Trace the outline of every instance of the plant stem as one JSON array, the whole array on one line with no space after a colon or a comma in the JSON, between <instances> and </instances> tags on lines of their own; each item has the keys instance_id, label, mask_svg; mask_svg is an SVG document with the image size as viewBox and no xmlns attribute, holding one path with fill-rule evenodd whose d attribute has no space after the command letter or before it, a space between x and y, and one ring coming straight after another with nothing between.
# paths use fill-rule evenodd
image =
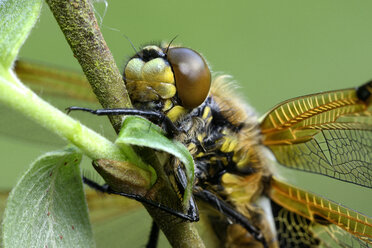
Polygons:
<instances>
[{"instance_id":1,"label":"plant stem","mask_svg":"<svg viewBox=\"0 0 372 248\"><path fill-rule=\"evenodd\" d=\"M93 159L106 158L116 160L126 160L127 158L117 146L108 140L57 109L42 99L20 82L11 73L3 72L2 75L7 75L4 78L0 77L0 100L10 106L19 111L44 127L56 133L64 139L66 139L75 145L91 158Z\"/></svg>"},{"instance_id":2,"label":"plant stem","mask_svg":"<svg viewBox=\"0 0 372 248\"><path fill-rule=\"evenodd\" d=\"M103 108L131 108L132 106L122 78L111 53L101 33L94 14L90 1L86 1L73 0L69 1L53 0L46 0L66 39L83 70L92 88ZM116 132L119 132L121 125L121 116L112 116L110 119Z\"/></svg>"}]
</instances>

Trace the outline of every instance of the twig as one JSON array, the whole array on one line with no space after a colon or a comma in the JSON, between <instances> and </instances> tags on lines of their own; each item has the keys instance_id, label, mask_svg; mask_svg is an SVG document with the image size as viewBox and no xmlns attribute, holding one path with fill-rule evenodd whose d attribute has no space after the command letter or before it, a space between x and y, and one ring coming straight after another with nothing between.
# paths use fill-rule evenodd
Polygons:
<instances>
[{"instance_id":1,"label":"twig","mask_svg":"<svg viewBox=\"0 0 372 248\"><path fill-rule=\"evenodd\" d=\"M92 88L103 108L131 108L131 103L122 78L111 53L101 33L98 25L91 5L89 1L85 1L73 0L69 1L53 0L46 0L65 37L73 52L74 56L80 64ZM121 127L121 117L116 116L110 119L117 133Z\"/></svg>"}]
</instances>

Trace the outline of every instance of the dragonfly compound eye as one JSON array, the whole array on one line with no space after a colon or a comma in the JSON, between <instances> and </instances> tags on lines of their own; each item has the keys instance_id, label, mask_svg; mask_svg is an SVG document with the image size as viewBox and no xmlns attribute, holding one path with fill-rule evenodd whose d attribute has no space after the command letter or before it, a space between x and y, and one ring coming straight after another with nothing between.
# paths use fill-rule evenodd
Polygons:
<instances>
[{"instance_id":1,"label":"dragonfly compound eye","mask_svg":"<svg viewBox=\"0 0 372 248\"><path fill-rule=\"evenodd\" d=\"M200 54L193 50L188 48L179 47L169 48L169 50L167 53L167 58L171 65L174 73L175 80L178 96L182 102L182 106L186 108L194 108L200 105L205 100L208 95L211 83L211 75L210 71L206 62Z\"/></svg>"}]
</instances>

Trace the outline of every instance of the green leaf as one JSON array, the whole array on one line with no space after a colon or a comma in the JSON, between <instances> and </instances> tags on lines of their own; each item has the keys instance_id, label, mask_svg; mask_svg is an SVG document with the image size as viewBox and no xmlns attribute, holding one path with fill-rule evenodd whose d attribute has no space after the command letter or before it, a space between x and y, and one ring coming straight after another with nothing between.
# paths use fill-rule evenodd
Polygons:
<instances>
[{"instance_id":1,"label":"green leaf","mask_svg":"<svg viewBox=\"0 0 372 248\"><path fill-rule=\"evenodd\" d=\"M47 153L39 158L24 175L12 191L8 200L4 215L3 228L3 239L4 247L89 247L94 246L92 231L89 221L87 206L85 200L79 165L82 155L76 148L68 148L64 150Z\"/></svg>"},{"instance_id":2,"label":"green leaf","mask_svg":"<svg viewBox=\"0 0 372 248\"><path fill-rule=\"evenodd\" d=\"M117 146L129 145L127 144L147 147L158 150L163 151L172 155L178 158L185 166L186 174L188 180L184 195L183 204L187 205L189 201L192 194L192 190L194 181L194 162L192 157L187 148L182 144L174 140L171 140L165 137L163 132L161 128L155 125L151 122L143 118L135 116L127 116L123 122L122 128L116 141Z\"/></svg>"},{"instance_id":3,"label":"green leaf","mask_svg":"<svg viewBox=\"0 0 372 248\"><path fill-rule=\"evenodd\" d=\"M36 22L40 13L42 2L41 0L1 0L0 3L0 64L5 68L10 68L18 53L20 48L26 39L29 33Z\"/></svg>"}]
</instances>

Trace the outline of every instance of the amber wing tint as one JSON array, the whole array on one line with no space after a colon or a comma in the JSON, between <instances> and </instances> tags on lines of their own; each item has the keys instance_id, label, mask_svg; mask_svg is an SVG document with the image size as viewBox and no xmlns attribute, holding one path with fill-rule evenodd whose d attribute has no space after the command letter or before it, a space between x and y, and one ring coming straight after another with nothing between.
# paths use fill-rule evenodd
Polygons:
<instances>
[{"instance_id":1,"label":"amber wing tint","mask_svg":"<svg viewBox=\"0 0 372 248\"><path fill-rule=\"evenodd\" d=\"M34 62L20 61L16 61L14 69L18 77L31 88L36 92L56 96L61 96L91 102L97 102L95 95L93 94L89 84L86 79L85 76L80 73L74 72L70 70L57 69L54 67L43 64L39 64Z\"/></svg>"},{"instance_id":2,"label":"amber wing tint","mask_svg":"<svg viewBox=\"0 0 372 248\"><path fill-rule=\"evenodd\" d=\"M0 191L0 219L2 219L2 216L6 206L6 202L8 197L9 192L5 191Z\"/></svg>"},{"instance_id":3,"label":"amber wing tint","mask_svg":"<svg viewBox=\"0 0 372 248\"><path fill-rule=\"evenodd\" d=\"M140 209L142 206L141 204L131 199L126 198L121 196L104 194L95 191L88 188L85 191L89 212L91 222L95 224L99 223L102 221L108 221L124 214ZM6 202L9 192L10 191L0 191L0 221L6 206Z\"/></svg>"},{"instance_id":4,"label":"amber wing tint","mask_svg":"<svg viewBox=\"0 0 372 248\"><path fill-rule=\"evenodd\" d=\"M275 224L277 235L278 242L281 248L290 247L297 248L302 247L300 248L317 247L320 243L320 239L316 238L310 229L311 222L305 218L282 207L274 202L271 203L272 207Z\"/></svg>"},{"instance_id":5,"label":"amber wing tint","mask_svg":"<svg viewBox=\"0 0 372 248\"><path fill-rule=\"evenodd\" d=\"M111 195L99 193L95 191L90 189L86 189L85 192L89 210L90 219L92 223L96 224L102 221L108 221L116 218L117 217L130 212L139 209L143 206L141 204L131 199L116 195Z\"/></svg>"},{"instance_id":6,"label":"amber wing tint","mask_svg":"<svg viewBox=\"0 0 372 248\"><path fill-rule=\"evenodd\" d=\"M364 248L371 247L371 245L363 241L334 224L321 224L314 222L312 222L302 216L288 210L278 205L273 202L272 204L275 223L277 230L278 236L277 236L280 247L285 248L289 247L296 248L321 247L334 248L351 248L349 247L358 248Z\"/></svg>"},{"instance_id":7,"label":"amber wing tint","mask_svg":"<svg viewBox=\"0 0 372 248\"><path fill-rule=\"evenodd\" d=\"M347 89L322 93L292 99L280 104L267 114L261 123L261 127L264 138L264 144L270 148L279 163L290 168L321 174L344 181L371 188L372 184L372 114L370 94L368 99L361 99L356 89Z\"/></svg>"},{"instance_id":8,"label":"amber wing tint","mask_svg":"<svg viewBox=\"0 0 372 248\"><path fill-rule=\"evenodd\" d=\"M295 225L296 221L289 221L289 224L285 223L285 220L280 222L285 225L294 225L305 232L307 232L309 227L306 227L305 223L312 223L312 229L310 233L317 231L318 235L325 235L328 231L335 241L341 242L335 234L339 233L343 234L348 233L353 235L361 241L359 243L366 245L372 243L372 219L362 214L314 194L308 192L279 181L274 178L271 181L270 198L277 204L294 213L307 219L308 222L298 219L293 215L288 215L287 219L291 218L297 220L298 224ZM322 226L327 230L322 230ZM277 216L283 216L283 214Z\"/></svg>"}]
</instances>

